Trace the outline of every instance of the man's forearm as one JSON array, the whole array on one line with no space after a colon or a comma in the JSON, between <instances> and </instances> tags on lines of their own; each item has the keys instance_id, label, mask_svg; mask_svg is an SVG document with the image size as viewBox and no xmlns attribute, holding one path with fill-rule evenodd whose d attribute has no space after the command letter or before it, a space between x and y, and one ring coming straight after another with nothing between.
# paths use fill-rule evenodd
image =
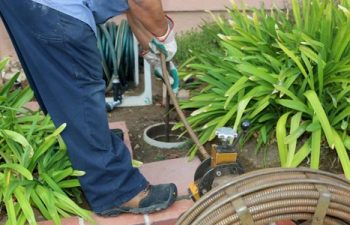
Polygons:
<instances>
[{"instance_id":1,"label":"man's forearm","mask_svg":"<svg viewBox=\"0 0 350 225\"><path fill-rule=\"evenodd\" d=\"M159 58L158 54L161 52L165 55L167 61L171 61L175 54L177 50L177 46L175 38L174 27L174 22L170 18L165 16L162 7L161 0L129 0L129 10L127 14L128 19L130 25L133 32L145 51L143 53L143 57L151 64L156 64L159 62Z\"/></svg>"},{"instance_id":2,"label":"man's forearm","mask_svg":"<svg viewBox=\"0 0 350 225\"><path fill-rule=\"evenodd\" d=\"M127 16L128 22L132 30L132 31L141 45L143 49L143 50L147 50L149 47L148 45L151 40L153 37L153 36L143 25L130 11L127 14Z\"/></svg>"},{"instance_id":3,"label":"man's forearm","mask_svg":"<svg viewBox=\"0 0 350 225\"><path fill-rule=\"evenodd\" d=\"M160 36L164 35L167 31L168 27L168 24L163 11L161 0L128 0L130 13L139 21L140 21L146 30L147 30L155 36Z\"/></svg>"}]
</instances>

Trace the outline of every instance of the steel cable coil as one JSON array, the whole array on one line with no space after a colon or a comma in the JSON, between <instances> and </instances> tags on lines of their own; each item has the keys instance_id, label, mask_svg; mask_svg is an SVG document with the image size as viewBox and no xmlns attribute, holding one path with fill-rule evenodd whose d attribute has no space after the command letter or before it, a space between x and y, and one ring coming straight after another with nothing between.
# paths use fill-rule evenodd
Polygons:
<instances>
[{"instance_id":1,"label":"steel cable coil","mask_svg":"<svg viewBox=\"0 0 350 225\"><path fill-rule=\"evenodd\" d=\"M325 172L303 168L295 169L274 168L251 172L235 178L228 183L213 190L208 193L201 199L189 210L182 215L175 225L226 225L255 224L268 224L283 220L293 220L297 221L312 220L316 217L316 212L324 211L322 218L324 224L350 224L350 182L336 175ZM320 202L328 197L329 204L321 206Z\"/></svg>"}]
</instances>

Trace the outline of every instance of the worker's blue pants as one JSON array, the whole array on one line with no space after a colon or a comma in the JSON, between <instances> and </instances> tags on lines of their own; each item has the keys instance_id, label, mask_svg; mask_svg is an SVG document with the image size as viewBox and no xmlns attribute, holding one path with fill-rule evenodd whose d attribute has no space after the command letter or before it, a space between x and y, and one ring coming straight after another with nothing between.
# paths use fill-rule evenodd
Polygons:
<instances>
[{"instance_id":1,"label":"worker's blue pants","mask_svg":"<svg viewBox=\"0 0 350 225\"><path fill-rule=\"evenodd\" d=\"M43 111L50 114L56 126L67 123L67 128L63 131L62 136L68 148L68 152L74 169L85 171L86 175L80 178L81 185L87 199L95 212L101 212L121 204L129 200L146 187L147 182L137 169L132 168L130 154L123 142L115 135L110 132L105 109L105 83L102 77L101 59L97 46L95 34L88 25L72 17L29 0L0 0L0 14L10 35L30 84Z\"/></svg>"}]
</instances>

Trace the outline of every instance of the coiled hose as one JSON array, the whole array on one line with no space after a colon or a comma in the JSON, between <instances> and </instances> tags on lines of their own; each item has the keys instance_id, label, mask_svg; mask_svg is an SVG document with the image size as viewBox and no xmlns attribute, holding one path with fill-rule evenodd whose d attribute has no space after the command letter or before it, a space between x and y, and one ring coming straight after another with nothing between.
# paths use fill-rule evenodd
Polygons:
<instances>
[{"instance_id":1,"label":"coiled hose","mask_svg":"<svg viewBox=\"0 0 350 225\"><path fill-rule=\"evenodd\" d=\"M256 171L239 176L223 186L214 189L208 193L201 199L189 210L182 215L175 225L238 225L267 224L277 222L283 220L306 221L310 220L315 224L327 224L331 225L350 224L350 181L330 173L303 168L295 169L291 169L273 168Z\"/></svg>"},{"instance_id":2,"label":"coiled hose","mask_svg":"<svg viewBox=\"0 0 350 225\"><path fill-rule=\"evenodd\" d=\"M118 26L113 22L108 22L104 24L98 26L97 33L97 45L100 51L102 58L102 65L104 74L104 78L106 82L106 92L110 91L112 87L112 82L115 78L119 80L124 90L126 90L128 86L127 84L129 80L132 80L134 72L135 65L134 52L134 40L132 32L126 20L122 20Z\"/></svg>"}]
</instances>

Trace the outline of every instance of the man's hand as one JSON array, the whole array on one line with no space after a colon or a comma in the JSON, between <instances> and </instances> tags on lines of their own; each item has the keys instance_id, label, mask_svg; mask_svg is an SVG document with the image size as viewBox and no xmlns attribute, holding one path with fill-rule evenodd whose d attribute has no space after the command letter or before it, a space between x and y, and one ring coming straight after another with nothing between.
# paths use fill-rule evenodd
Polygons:
<instances>
[{"instance_id":1,"label":"man's hand","mask_svg":"<svg viewBox=\"0 0 350 225\"><path fill-rule=\"evenodd\" d=\"M163 80L163 75L162 71L161 62L159 56L151 52L147 52L147 53L143 55L144 59L151 65L154 67L154 75ZM172 88L172 89L175 94L178 93L180 82L178 72L176 67L172 61L168 61L170 62L167 62L167 69L170 76L169 78Z\"/></svg>"},{"instance_id":2,"label":"man's hand","mask_svg":"<svg viewBox=\"0 0 350 225\"><path fill-rule=\"evenodd\" d=\"M150 51L158 55L160 51L166 56L166 60L169 61L173 58L177 50L177 46L175 38L174 25L173 20L169 17L165 15L162 9L162 5L160 0L144 0L140 1L134 0L128 0L130 9L127 14L127 17L132 30L142 47L146 51L150 50Z\"/></svg>"},{"instance_id":3,"label":"man's hand","mask_svg":"<svg viewBox=\"0 0 350 225\"><path fill-rule=\"evenodd\" d=\"M166 57L166 61L170 61L173 58L177 51L177 44L175 39L174 24L174 23L171 18L167 16L168 25L168 29L166 33L163 36L159 37L152 38L149 44L150 51L154 53L155 54L163 53Z\"/></svg>"},{"instance_id":4,"label":"man's hand","mask_svg":"<svg viewBox=\"0 0 350 225\"><path fill-rule=\"evenodd\" d=\"M130 9L127 14L127 17L132 30L144 50L142 55L148 63L153 66L155 75L163 79L160 58L161 53L166 56L167 66L169 73L172 86L174 92L177 93L179 88L179 79L177 70L175 66L171 61L177 50L177 46L175 38L174 23L171 19L164 14L160 0L144 0L140 1L132 0L128 0Z\"/></svg>"}]
</instances>

